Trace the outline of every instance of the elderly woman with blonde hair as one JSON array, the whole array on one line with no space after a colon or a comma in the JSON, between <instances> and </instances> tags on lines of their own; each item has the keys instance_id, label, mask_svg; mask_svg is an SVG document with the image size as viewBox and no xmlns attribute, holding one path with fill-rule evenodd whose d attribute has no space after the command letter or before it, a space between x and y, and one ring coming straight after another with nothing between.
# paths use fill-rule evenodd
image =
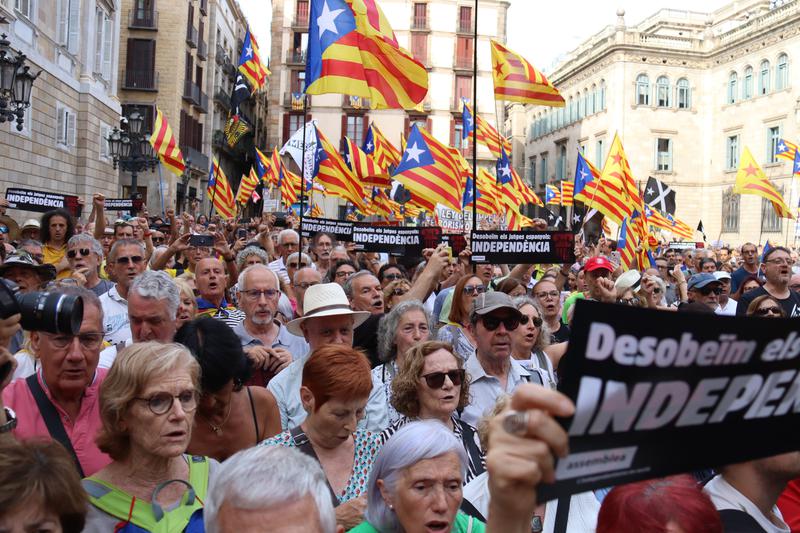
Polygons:
<instances>
[{"instance_id":1,"label":"elderly woman with blonde hair","mask_svg":"<svg viewBox=\"0 0 800 533\"><path fill-rule=\"evenodd\" d=\"M202 507L208 482L219 465L215 461L202 457L183 455L190 441L199 392L200 366L189 351L181 345L146 342L133 344L121 351L101 387L99 401L102 426L97 437L98 447L112 458L112 463L82 482L91 503L84 532L139 531L182 532L193 524L202 524Z\"/></svg>"}]
</instances>

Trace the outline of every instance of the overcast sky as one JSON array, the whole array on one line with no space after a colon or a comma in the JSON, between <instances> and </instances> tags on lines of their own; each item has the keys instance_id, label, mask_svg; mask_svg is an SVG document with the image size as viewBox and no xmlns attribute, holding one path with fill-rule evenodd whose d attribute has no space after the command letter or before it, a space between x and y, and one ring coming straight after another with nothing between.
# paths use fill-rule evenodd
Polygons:
<instances>
[{"instance_id":1,"label":"overcast sky","mask_svg":"<svg viewBox=\"0 0 800 533\"><path fill-rule=\"evenodd\" d=\"M512 0L508 15L508 46L520 53L536 67L548 72L559 57L575 48L584 40L607 25L616 23L616 10L623 7L627 25L633 26L662 8L713 11L731 0L677 0L665 1L617 0L612 2L592 0L578 0L549 2L538 0ZM269 55L271 0L238 0L259 42L263 57Z\"/></svg>"}]
</instances>

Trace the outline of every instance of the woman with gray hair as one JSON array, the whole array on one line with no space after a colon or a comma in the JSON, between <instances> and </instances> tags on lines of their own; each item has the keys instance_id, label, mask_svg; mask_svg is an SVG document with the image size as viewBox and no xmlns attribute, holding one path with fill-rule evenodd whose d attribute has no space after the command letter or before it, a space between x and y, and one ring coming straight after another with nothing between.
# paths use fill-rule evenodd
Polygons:
<instances>
[{"instance_id":1,"label":"woman with gray hair","mask_svg":"<svg viewBox=\"0 0 800 533\"><path fill-rule=\"evenodd\" d=\"M466 473L467 457L463 445L448 428L438 421L427 420L410 423L400 429L386 443L376 457L367 487L368 503L365 522L350 531L354 533L377 533L429 531L483 533L485 529L483 523L459 511L462 500L462 484Z\"/></svg>"},{"instance_id":2,"label":"woman with gray hair","mask_svg":"<svg viewBox=\"0 0 800 533\"><path fill-rule=\"evenodd\" d=\"M555 345L550 349L550 331L543 319L541 311L532 298L525 296L521 296L513 299L514 306L521 312L520 324L518 328L510 332L513 358L519 361L531 374L533 381L548 388L555 389L557 384L552 353L563 355L560 345Z\"/></svg>"},{"instance_id":3,"label":"woman with gray hair","mask_svg":"<svg viewBox=\"0 0 800 533\"><path fill-rule=\"evenodd\" d=\"M393 423L400 419L401 415L393 408L391 401L392 381L397 374L399 366L408 350L418 343L429 340L432 329L431 319L420 300L408 300L399 303L387 314L382 317L379 324L377 346L379 358L383 363L372 369L372 380L374 385L379 385L384 388L387 404L389 422Z\"/></svg>"}]
</instances>

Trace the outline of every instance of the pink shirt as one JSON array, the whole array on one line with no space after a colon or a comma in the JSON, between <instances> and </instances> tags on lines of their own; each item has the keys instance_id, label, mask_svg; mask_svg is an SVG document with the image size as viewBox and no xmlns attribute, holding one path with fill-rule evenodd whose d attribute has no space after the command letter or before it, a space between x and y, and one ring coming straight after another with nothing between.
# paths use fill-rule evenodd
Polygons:
<instances>
[{"instance_id":1,"label":"pink shirt","mask_svg":"<svg viewBox=\"0 0 800 533\"><path fill-rule=\"evenodd\" d=\"M92 475L110 463L111 458L99 450L95 442L95 437L102 425L99 413L99 388L107 373L107 369L97 369L94 380L86 389L77 419L71 421L66 413L54 400L45 384L40 371L36 374L43 389L61 417L62 422L86 476ZM4 405L15 411L18 422L13 433L17 439L22 440L37 437L49 437L49 433L33 396L25 380L18 379L6 387L2 394Z\"/></svg>"}]
</instances>

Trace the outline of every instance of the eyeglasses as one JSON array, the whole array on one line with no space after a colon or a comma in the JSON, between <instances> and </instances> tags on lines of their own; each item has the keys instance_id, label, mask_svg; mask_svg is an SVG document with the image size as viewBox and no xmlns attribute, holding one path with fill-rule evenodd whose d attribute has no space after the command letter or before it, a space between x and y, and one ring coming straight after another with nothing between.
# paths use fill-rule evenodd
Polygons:
<instances>
[{"instance_id":1,"label":"eyeglasses","mask_svg":"<svg viewBox=\"0 0 800 533\"><path fill-rule=\"evenodd\" d=\"M469 294L478 295L482 294L486 292L486 287L482 284L477 285L468 285L464 286L463 290L464 294Z\"/></svg>"},{"instance_id":2,"label":"eyeglasses","mask_svg":"<svg viewBox=\"0 0 800 533\"><path fill-rule=\"evenodd\" d=\"M47 336L54 347L58 349L65 349L73 343L75 338L78 338L81 347L88 350L94 350L99 348L103 341L103 332L85 332L75 336L62 334L56 335L45 333L43 335Z\"/></svg>"},{"instance_id":3,"label":"eyeglasses","mask_svg":"<svg viewBox=\"0 0 800 533\"><path fill-rule=\"evenodd\" d=\"M635 297L631 297L633 298L619 298L618 303L625 305L631 306L635 306L639 304L639 299Z\"/></svg>"},{"instance_id":4,"label":"eyeglasses","mask_svg":"<svg viewBox=\"0 0 800 533\"><path fill-rule=\"evenodd\" d=\"M463 383L465 376L465 369L456 369L445 372L435 372L421 376L425 381L428 387L432 389L439 389L443 387L445 382L445 377L449 378L454 386L459 386Z\"/></svg>"},{"instance_id":5,"label":"eyeglasses","mask_svg":"<svg viewBox=\"0 0 800 533\"><path fill-rule=\"evenodd\" d=\"M130 256L128 257L120 257L116 258L115 262L120 265L125 264L133 263L134 264L140 264L143 260L143 256Z\"/></svg>"},{"instance_id":6,"label":"eyeglasses","mask_svg":"<svg viewBox=\"0 0 800 533\"><path fill-rule=\"evenodd\" d=\"M286 242L281 244L281 246L285 248L293 248L298 247L298 243L294 242Z\"/></svg>"},{"instance_id":7,"label":"eyeglasses","mask_svg":"<svg viewBox=\"0 0 800 533\"><path fill-rule=\"evenodd\" d=\"M289 268L298 268L298 263L294 262L292 263L288 263L287 266ZM303 262L299 263L299 265L300 268L304 268L308 266L307 263Z\"/></svg>"},{"instance_id":8,"label":"eyeglasses","mask_svg":"<svg viewBox=\"0 0 800 533\"><path fill-rule=\"evenodd\" d=\"M504 318L489 315L482 317L482 322L485 328L489 331L495 331L500 325L502 323L507 331L514 331L521 323L520 316L502 317Z\"/></svg>"},{"instance_id":9,"label":"eyeglasses","mask_svg":"<svg viewBox=\"0 0 800 533\"><path fill-rule=\"evenodd\" d=\"M719 295L722 293L722 289L719 287L713 287L715 288L708 287L705 287L701 288L697 288L693 289L701 293L702 295L707 296L713 292L714 294Z\"/></svg>"},{"instance_id":10,"label":"eyeglasses","mask_svg":"<svg viewBox=\"0 0 800 533\"><path fill-rule=\"evenodd\" d=\"M336 278L349 278L352 274L353 276L354 272L342 271L337 271L335 275Z\"/></svg>"},{"instance_id":11,"label":"eyeglasses","mask_svg":"<svg viewBox=\"0 0 800 533\"><path fill-rule=\"evenodd\" d=\"M757 316L765 316L770 315L781 316L782 312L781 308L774 306L756 309L753 313Z\"/></svg>"},{"instance_id":12,"label":"eyeglasses","mask_svg":"<svg viewBox=\"0 0 800 533\"><path fill-rule=\"evenodd\" d=\"M393 281L400 279L405 279L404 275L400 273L391 273L387 274L384 274L383 279Z\"/></svg>"},{"instance_id":13,"label":"eyeglasses","mask_svg":"<svg viewBox=\"0 0 800 533\"><path fill-rule=\"evenodd\" d=\"M542 318L538 317L529 317L523 314L519 320L519 325L527 325L530 319L532 321L534 326L537 328L541 327L543 322Z\"/></svg>"},{"instance_id":14,"label":"eyeglasses","mask_svg":"<svg viewBox=\"0 0 800 533\"><path fill-rule=\"evenodd\" d=\"M764 262L767 263L775 265L790 265L794 262L789 258L772 258L774 259L769 259Z\"/></svg>"},{"instance_id":15,"label":"eyeglasses","mask_svg":"<svg viewBox=\"0 0 800 533\"><path fill-rule=\"evenodd\" d=\"M401 296L407 293L408 291L407 289L399 288L394 288L391 294Z\"/></svg>"},{"instance_id":16,"label":"eyeglasses","mask_svg":"<svg viewBox=\"0 0 800 533\"><path fill-rule=\"evenodd\" d=\"M263 290L253 289L252 290L240 291L251 301L258 301L261 297L263 295L269 300L275 299L279 294L279 291L274 289L267 289Z\"/></svg>"},{"instance_id":17,"label":"eyeglasses","mask_svg":"<svg viewBox=\"0 0 800 533\"><path fill-rule=\"evenodd\" d=\"M9 232L9 228L4 226L0 226L0 233L3 234L8 234Z\"/></svg>"},{"instance_id":18,"label":"eyeglasses","mask_svg":"<svg viewBox=\"0 0 800 533\"><path fill-rule=\"evenodd\" d=\"M80 249L78 250L68 250L67 253L67 257L71 259L73 259L77 256L78 252L79 252L81 256L86 257L90 255L91 254L91 250L87 249Z\"/></svg>"},{"instance_id":19,"label":"eyeglasses","mask_svg":"<svg viewBox=\"0 0 800 533\"><path fill-rule=\"evenodd\" d=\"M294 284L294 288L299 288L303 290L307 290L309 288L318 284L320 283L318 282L303 282Z\"/></svg>"},{"instance_id":20,"label":"eyeglasses","mask_svg":"<svg viewBox=\"0 0 800 533\"><path fill-rule=\"evenodd\" d=\"M661 288L659 287L657 287L653 289L653 294L660 294L661 292Z\"/></svg>"},{"instance_id":21,"label":"eyeglasses","mask_svg":"<svg viewBox=\"0 0 800 533\"><path fill-rule=\"evenodd\" d=\"M550 291L548 292L539 292L535 294L536 297L540 299L545 299L549 297L552 298L558 298L561 294L557 291Z\"/></svg>"},{"instance_id":22,"label":"eyeglasses","mask_svg":"<svg viewBox=\"0 0 800 533\"><path fill-rule=\"evenodd\" d=\"M182 409L186 412L194 411L197 407L197 392L188 390L182 392L176 396L166 392L160 392L155 394L148 398L135 398L136 400L146 402L149 408L153 414L160 415L166 414L172 407L175 399L179 401Z\"/></svg>"}]
</instances>

